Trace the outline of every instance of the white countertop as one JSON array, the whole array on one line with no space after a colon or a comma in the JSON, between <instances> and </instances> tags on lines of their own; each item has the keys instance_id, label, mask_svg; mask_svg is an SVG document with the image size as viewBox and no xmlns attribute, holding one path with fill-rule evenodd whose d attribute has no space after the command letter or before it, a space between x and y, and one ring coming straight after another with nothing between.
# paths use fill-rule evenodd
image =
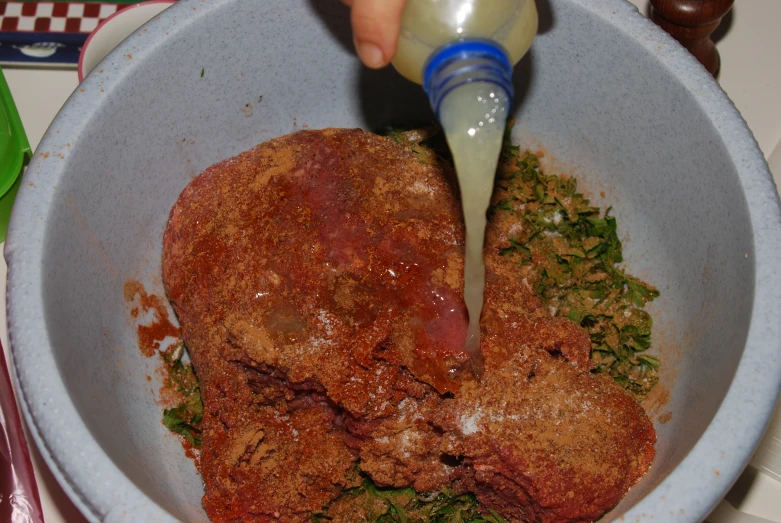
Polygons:
<instances>
[{"instance_id":1,"label":"white countertop","mask_svg":"<svg viewBox=\"0 0 781 523\"><path fill-rule=\"evenodd\" d=\"M718 44L722 59L721 84L743 115L754 133L761 148L770 162L777 184L781 185L781 105L777 101L781 93L781 31L777 31L775 22L781 20L781 0L752 0L748 2L737 2L730 16L729 28ZM36 147L56 113L78 84L76 70L5 69L4 73L15 100L32 147ZM707 519L712 523L748 523L758 520L746 514L781 523L781 483L755 469L747 469L727 498L732 506L724 503ZM86 521L59 486L34 447L32 453L46 521L50 523L80 523ZM5 261L0 258L0 294L3 303L0 309L0 337L8 355L8 339L5 318ZM648 0L630 0L646 13Z\"/></svg>"}]
</instances>

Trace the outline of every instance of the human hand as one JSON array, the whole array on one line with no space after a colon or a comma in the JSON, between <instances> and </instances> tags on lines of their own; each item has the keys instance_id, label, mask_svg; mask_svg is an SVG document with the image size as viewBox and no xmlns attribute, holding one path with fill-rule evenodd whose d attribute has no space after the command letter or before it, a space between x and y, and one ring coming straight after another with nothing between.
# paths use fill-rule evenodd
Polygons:
<instances>
[{"instance_id":1,"label":"human hand","mask_svg":"<svg viewBox=\"0 0 781 523\"><path fill-rule=\"evenodd\" d=\"M351 7L351 21L355 46L359 57L366 66L373 69L379 69L389 64L395 54L398 42L402 13L407 0L342 0L343 3Z\"/></svg>"}]
</instances>

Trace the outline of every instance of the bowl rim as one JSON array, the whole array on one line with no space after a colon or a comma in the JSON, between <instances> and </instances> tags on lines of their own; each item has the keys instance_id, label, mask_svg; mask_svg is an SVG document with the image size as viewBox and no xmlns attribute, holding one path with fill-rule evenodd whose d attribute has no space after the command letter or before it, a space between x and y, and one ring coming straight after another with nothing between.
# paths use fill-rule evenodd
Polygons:
<instances>
[{"instance_id":1,"label":"bowl rim","mask_svg":"<svg viewBox=\"0 0 781 523\"><path fill-rule=\"evenodd\" d=\"M716 128L733 163L746 200L753 236L754 250L746 254L754 260L752 312L743 354L724 400L699 440L676 468L622 516L636 521L700 521L723 497L746 464L770 420L781 386L781 324L774 315L781 311L781 273L773 268L781 249L781 203L765 159L744 119L710 74L686 50L625 0L566 0L592 13L645 48L691 93L708 121ZM70 146L102 105L74 92L49 128L27 171L36 177L34 187L21 187L5 247L8 270L7 312L13 373L24 415L42 455L67 494L90 521L120 520L123 512L163 521L176 521L123 474L95 440L70 399L52 355L40 291L44 275L41 259L45 243L45 219L54 189L68 164ZM144 42L123 42L107 56L119 56L135 43L132 63L108 60L99 79L88 75L81 88L111 90L145 60L168 31L173 36L214 11L230 6L235 0L181 0L143 26L149 30ZM77 462L66 455L68 446L57 438L79 441L81 456ZM97 472L100 489L92 478ZM714 475L715 461L721 473Z\"/></svg>"},{"instance_id":2,"label":"bowl rim","mask_svg":"<svg viewBox=\"0 0 781 523\"><path fill-rule=\"evenodd\" d=\"M83 68L84 66L84 60L88 49L94 37L102 31L108 23L117 18L127 14L140 7L145 7L156 4L168 4L169 7L174 4L177 0L149 0L130 5L122 9L115 12L105 19L101 21L98 25L89 35L81 49L77 65L77 74L79 82L83 81L85 77ZM117 46L121 45L121 41Z\"/></svg>"}]
</instances>

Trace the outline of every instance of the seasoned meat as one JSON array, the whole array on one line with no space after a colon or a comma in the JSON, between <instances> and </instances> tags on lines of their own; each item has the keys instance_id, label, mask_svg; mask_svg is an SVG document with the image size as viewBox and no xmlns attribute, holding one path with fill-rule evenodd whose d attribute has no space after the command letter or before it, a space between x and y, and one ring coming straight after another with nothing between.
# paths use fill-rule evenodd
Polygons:
<instances>
[{"instance_id":1,"label":"seasoned meat","mask_svg":"<svg viewBox=\"0 0 781 523\"><path fill-rule=\"evenodd\" d=\"M449 454L464 456L466 465L475 471L465 488L475 493L484 506L492 508L511 521L559 522L592 521L617 504L630 487L646 472L654 455L655 431L640 405L608 377L583 372L541 350L522 348L507 361L487 360L486 377L479 386L473 383L465 384L456 398L444 401L441 409L435 414L436 424L445 432L443 450Z\"/></svg>"},{"instance_id":2,"label":"seasoned meat","mask_svg":"<svg viewBox=\"0 0 781 523\"><path fill-rule=\"evenodd\" d=\"M344 432L334 427L336 412L331 403L314 395L306 395L282 408L267 406L247 406L246 421L236 426L229 426L213 419L208 428L209 445L204 445L201 457L202 469L208 491L203 501L204 507L213 521L300 521L310 512L318 510L339 494L342 487L351 484L354 456L344 447Z\"/></svg>"},{"instance_id":3,"label":"seasoned meat","mask_svg":"<svg viewBox=\"0 0 781 523\"><path fill-rule=\"evenodd\" d=\"M284 520L302 520L308 512L321 507L349 483L354 460L339 424L327 428L333 416L315 416L318 424L307 444L312 452L300 454L297 467L289 467L285 460L236 461L237 446L250 428L262 427L271 407L286 413L288 428L273 437L287 442L310 411L297 417L289 402L299 393L323 393L333 409L353 419L369 420L395 414L398 404L423 380L443 392L456 390L460 383L449 375L450 368L460 366L466 358L461 349L467 324L458 281L449 286L444 274L452 260L458 260L462 231L454 192L439 167L418 162L413 153L390 140L357 130L320 132L303 132L269 142L209 169L186 187L172 211L164 240L163 273L166 290L178 316L201 383L205 409L202 464L206 487L204 504L213 520L229 521L246 509L245 519L279 516ZM264 505L254 499L270 472L278 481ZM298 496L307 500L294 506L273 505ZM321 455L331 459L321 465Z\"/></svg>"},{"instance_id":4,"label":"seasoned meat","mask_svg":"<svg viewBox=\"0 0 781 523\"><path fill-rule=\"evenodd\" d=\"M163 279L199 377L204 404L202 468L205 486L204 506L213 521L265 521L302 522L359 480L355 463L379 485L412 486L424 492L450 486L457 491L470 490L513 521L580 521L608 510L645 471L653 454L654 430L639 406L617 386L589 372L589 336L570 321L549 317L506 259L492 253L499 234L488 234L486 304L482 322L487 375L481 384L462 372L467 317L462 297L463 227L451 171L444 165L421 162L410 149L360 130L300 131L271 141L208 169L186 188L172 210L163 245ZM585 448L589 456L574 459Z\"/></svg>"},{"instance_id":5,"label":"seasoned meat","mask_svg":"<svg viewBox=\"0 0 781 523\"><path fill-rule=\"evenodd\" d=\"M654 456L655 431L641 406L608 376L591 374L587 362L567 361L566 353L579 351L582 340L567 323L545 323L536 318L518 318L509 323L494 323L494 331L483 338L486 372L482 383L466 382L452 399L432 392L421 399L409 397L402 402L397 414L362 426L365 443L360 448L362 467L380 484L399 487L411 485L421 491L440 489L447 485L458 492L473 491L484 507L494 509L512 522L540 522L544 523L592 521L617 504L630 487L647 471ZM540 339L541 333L556 334Z\"/></svg>"}]
</instances>

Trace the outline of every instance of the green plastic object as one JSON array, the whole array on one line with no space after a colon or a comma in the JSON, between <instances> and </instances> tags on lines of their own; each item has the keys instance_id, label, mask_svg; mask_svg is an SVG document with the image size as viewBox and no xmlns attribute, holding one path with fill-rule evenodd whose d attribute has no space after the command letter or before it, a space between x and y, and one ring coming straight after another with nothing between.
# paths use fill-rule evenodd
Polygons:
<instances>
[{"instance_id":1,"label":"green plastic object","mask_svg":"<svg viewBox=\"0 0 781 523\"><path fill-rule=\"evenodd\" d=\"M0 241L5 241L9 221L13 204L22 179L21 175L23 168L29 161L32 155L32 151L25 133L17 110L12 98L11 93L1 69L0 70Z\"/></svg>"}]
</instances>

